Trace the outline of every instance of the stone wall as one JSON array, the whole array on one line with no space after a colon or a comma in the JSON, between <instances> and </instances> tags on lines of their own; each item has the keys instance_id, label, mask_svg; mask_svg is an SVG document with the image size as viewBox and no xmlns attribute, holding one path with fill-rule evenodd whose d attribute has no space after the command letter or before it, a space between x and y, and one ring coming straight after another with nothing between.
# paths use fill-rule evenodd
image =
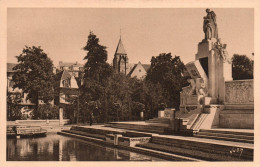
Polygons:
<instances>
[{"instance_id":1,"label":"stone wall","mask_svg":"<svg viewBox=\"0 0 260 167\"><path fill-rule=\"evenodd\" d=\"M225 108L224 110L220 112L219 121L220 119L219 126L221 128L232 128L249 129L253 129L254 127L254 85L253 80L235 80L233 81L226 81L225 84L225 98L224 105L225 103Z\"/></svg>"},{"instance_id":2,"label":"stone wall","mask_svg":"<svg viewBox=\"0 0 260 167\"><path fill-rule=\"evenodd\" d=\"M253 80L237 80L235 81L229 81L225 82L225 104L229 105L230 104L237 104L239 105L254 104L254 85Z\"/></svg>"},{"instance_id":3,"label":"stone wall","mask_svg":"<svg viewBox=\"0 0 260 167\"><path fill-rule=\"evenodd\" d=\"M220 123L219 127L222 128L226 128L243 129L254 129L254 111L252 110L224 110L220 112L220 118L219 116Z\"/></svg>"},{"instance_id":4,"label":"stone wall","mask_svg":"<svg viewBox=\"0 0 260 167\"><path fill-rule=\"evenodd\" d=\"M58 126L59 124L59 120L57 119L53 120L21 120L11 121L7 121L7 125L16 125L14 124L23 125L31 125L38 126L51 125L56 126L54 125ZM64 124L69 124L70 122L70 120L68 119L63 119Z\"/></svg>"}]
</instances>

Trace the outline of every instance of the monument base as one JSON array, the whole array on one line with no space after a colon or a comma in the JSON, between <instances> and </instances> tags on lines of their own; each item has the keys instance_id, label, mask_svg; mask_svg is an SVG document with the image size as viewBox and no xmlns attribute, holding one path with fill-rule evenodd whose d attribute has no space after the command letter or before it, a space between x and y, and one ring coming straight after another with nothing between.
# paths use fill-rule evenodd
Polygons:
<instances>
[{"instance_id":1,"label":"monument base","mask_svg":"<svg viewBox=\"0 0 260 167\"><path fill-rule=\"evenodd\" d=\"M254 106L252 105L236 105L234 106L230 105L226 105L224 110L221 111L219 115L219 127L222 128L241 129L254 129Z\"/></svg>"}]
</instances>

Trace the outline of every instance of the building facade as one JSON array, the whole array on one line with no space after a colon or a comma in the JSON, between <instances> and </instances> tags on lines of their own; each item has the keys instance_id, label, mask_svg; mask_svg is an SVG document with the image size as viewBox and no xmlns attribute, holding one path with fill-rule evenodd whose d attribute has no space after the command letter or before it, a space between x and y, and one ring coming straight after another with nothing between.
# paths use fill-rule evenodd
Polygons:
<instances>
[{"instance_id":1,"label":"building facade","mask_svg":"<svg viewBox=\"0 0 260 167\"><path fill-rule=\"evenodd\" d=\"M81 64L77 62L73 63L75 62L65 62L59 61L59 64L56 69L56 73L61 72L59 71L67 70L65 71L69 72L69 74L75 77L79 77L81 75L79 74L83 72L83 64Z\"/></svg>"},{"instance_id":2,"label":"building facade","mask_svg":"<svg viewBox=\"0 0 260 167\"><path fill-rule=\"evenodd\" d=\"M9 102L7 99L7 103L17 103L17 104L21 109L21 113L24 119L31 118L33 109L35 105L31 101L26 99L27 97L27 93L24 93L22 89L17 88L13 88L14 84L15 84L13 80L12 82L12 78L15 72L16 72L13 68L18 64L11 63L7 63L7 98L9 98ZM9 109L7 105L7 110Z\"/></svg>"}]
</instances>

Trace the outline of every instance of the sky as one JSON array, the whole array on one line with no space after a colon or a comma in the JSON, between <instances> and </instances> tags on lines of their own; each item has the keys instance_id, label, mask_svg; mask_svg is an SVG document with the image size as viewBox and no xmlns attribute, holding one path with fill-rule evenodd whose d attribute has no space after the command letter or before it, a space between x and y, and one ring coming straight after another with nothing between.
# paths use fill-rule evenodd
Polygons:
<instances>
[{"instance_id":1,"label":"sky","mask_svg":"<svg viewBox=\"0 0 260 167\"><path fill-rule=\"evenodd\" d=\"M18 62L15 56L21 54L24 46L40 46L48 55L52 60L56 67L59 61L85 63L84 57L87 53L82 49L86 44L90 30L100 39L100 44L107 47L108 57L108 63L112 63L114 55L120 36L120 28L122 41L129 58L129 63L140 63L149 64L152 56L157 56L161 53L171 53L180 57L185 64L195 60L199 42L205 37L202 29L203 23L203 17L206 16L205 8L152 8L148 9L140 8L8 8L7 13L7 62L12 63ZM222 42L227 44L227 50L231 56L235 53L240 54L244 54L251 58L254 51L254 9L250 8L213 8L212 10L216 13L219 35Z\"/></svg>"}]
</instances>

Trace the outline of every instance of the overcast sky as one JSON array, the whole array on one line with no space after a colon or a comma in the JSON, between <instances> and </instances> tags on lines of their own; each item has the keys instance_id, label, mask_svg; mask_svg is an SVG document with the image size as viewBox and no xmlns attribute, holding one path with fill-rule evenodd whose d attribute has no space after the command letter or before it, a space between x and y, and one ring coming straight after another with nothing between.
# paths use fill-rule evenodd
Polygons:
<instances>
[{"instance_id":1,"label":"overcast sky","mask_svg":"<svg viewBox=\"0 0 260 167\"><path fill-rule=\"evenodd\" d=\"M179 55L184 63L195 60L198 43L205 37L202 29L203 23L203 17L206 15L205 8L187 9L134 9L128 8L122 9L108 8L104 9L90 8L9 8L7 15L7 27L8 25L7 44L8 62L16 63L16 56L20 54L25 45L30 46L41 46L43 49L53 61L55 66L61 61L66 62L79 62L84 63L83 57L87 54L82 48L86 45L88 35L90 31L97 35L101 44L107 47L108 55L108 62L111 63L120 37L120 27L123 44L128 55L129 63L138 63L139 60L143 63L150 63L151 57L159 55L161 53L166 53L170 52L174 55ZM254 52L254 9L227 9L219 9L211 9L216 12L219 32L219 36L222 42L227 44L227 49L231 57L234 53L245 54L251 57L252 52Z\"/></svg>"}]
</instances>

